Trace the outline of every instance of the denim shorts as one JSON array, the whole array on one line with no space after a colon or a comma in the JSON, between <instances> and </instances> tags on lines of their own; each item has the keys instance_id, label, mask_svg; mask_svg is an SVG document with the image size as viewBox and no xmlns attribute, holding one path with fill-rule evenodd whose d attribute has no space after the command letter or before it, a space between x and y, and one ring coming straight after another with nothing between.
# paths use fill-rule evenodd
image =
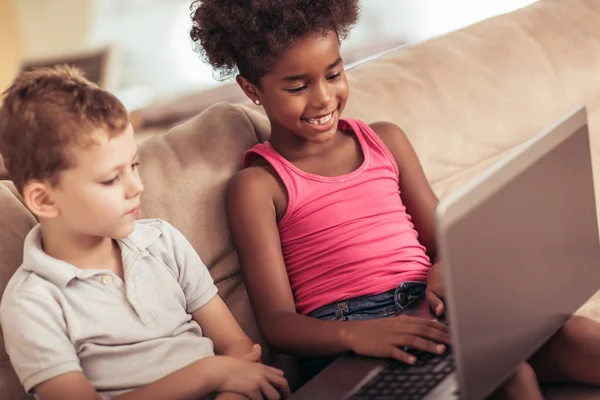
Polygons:
<instances>
[{"instance_id":1,"label":"denim shorts","mask_svg":"<svg viewBox=\"0 0 600 400\"><path fill-rule=\"evenodd\" d=\"M359 297L327 305L313 311L307 316L324 320L352 321L353 320L370 320L390 317L400 314L415 300L424 295L426 287L426 282L414 282L410 281L400 283L395 289L376 295ZM311 379L315 375L320 372L335 360L338 356L303 359L300 364L303 380Z\"/></svg>"}]
</instances>

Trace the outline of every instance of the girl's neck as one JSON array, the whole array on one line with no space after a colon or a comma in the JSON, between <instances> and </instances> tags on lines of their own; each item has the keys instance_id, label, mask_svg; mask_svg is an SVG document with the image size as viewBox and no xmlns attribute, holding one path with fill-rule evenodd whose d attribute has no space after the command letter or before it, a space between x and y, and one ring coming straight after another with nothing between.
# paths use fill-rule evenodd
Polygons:
<instances>
[{"instance_id":1,"label":"girl's neck","mask_svg":"<svg viewBox=\"0 0 600 400\"><path fill-rule=\"evenodd\" d=\"M332 147L336 146L337 142L338 134L335 135L333 139L325 143L317 143L311 142L283 128L276 126L271 122L271 135L268 141L279 154L289 161L292 161L325 153L329 153Z\"/></svg>"}]
</instances>

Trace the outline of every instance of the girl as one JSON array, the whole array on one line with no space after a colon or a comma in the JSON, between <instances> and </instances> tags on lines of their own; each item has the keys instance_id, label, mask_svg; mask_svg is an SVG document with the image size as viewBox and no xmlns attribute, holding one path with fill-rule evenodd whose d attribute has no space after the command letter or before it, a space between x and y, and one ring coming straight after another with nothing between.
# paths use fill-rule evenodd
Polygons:
<instances>
[{"instance_id":1,"label":"girl","mask_svg":"<svg viewBox=\"0 0 600 400\"><path fill-rule=\"evenodd\" d=\"M412 364L416 358L402 348L443 354L449 341L446 326L436 321L401 315L412 300L424 295L438 317L444 313L442 284L434 234L434 211L438 201L428 183L416 155L403 131L392 123L380 122L370 124L341 118L349 92L339 45L357 20L359 11L358 0L203 0L193 9L191 39L200 43L201 54L223 77L236 76L237 83L254 103L262 106L271 123L270 141L255 146L244 155L242 171L235 175L228 186L227 209L229 224L259 327L268 343L281 352L316 359L317 371L341 353L349 350L364 355L393 358ZM542 379L600 383L600 370L590 367L600 360L600 343L597 326L589 320L574 319L530 361ZM524 363L497 396L534 399L542 397L533 368ZM583 354L587 345L595 351Z\"/></svg>"}]
</instances>

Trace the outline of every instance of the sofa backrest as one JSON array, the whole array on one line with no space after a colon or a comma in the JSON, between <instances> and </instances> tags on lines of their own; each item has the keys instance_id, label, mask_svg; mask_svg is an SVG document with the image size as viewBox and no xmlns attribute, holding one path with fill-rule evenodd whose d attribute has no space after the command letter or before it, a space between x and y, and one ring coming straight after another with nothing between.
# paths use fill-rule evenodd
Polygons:
<instances>
[{"instance_id":1,"label":"sofa backrest","mask_svg":"<svg viewBox=\"0 0 600 400\"><path fill-rule=\"evenodd\" d=\"M540 0L527 7L489 19L457 31L391 53L375 61L356 67L348 75L350 86L350 100L345 112L346 116L360 118L370 122L381 120L394 122L406 132L418 154L427 176L437 194L442 197L455 190L508 151L556 121L577 105L583 104L588 108L595 149L600 120L600 2L593 0Z\"/></svg>"},{"instance_id":2,"label":"sofa backrest","mask_svg":"<svg viewBox=\"0 0 600 400\"><path fill-rule=\"evenodd\" d=\"M531 6L392 53L353 68L348 74L351 89L345 117L362 119L368 122L383 120L394 122L407 133L437 194L442 197L453 191L505 153L552 123L577 104L585 104L589 111L595 172L597 177L600 129L600 5L597 0L541 0ZM240 168L243 151L268 137L268 123L263 113L254 105L217 104L166 134L149 139L140 146L142 164L141 173L146 186L140 217L165 218L184 233L209 268L225 300L242 326L253 339L262 343L244 287L224 215L225 182ZM36 222L8 186L0 184L0 291L20 263L23 237ZM19 387L10 369L4 347L0 343L0 398L18 399L15 389ZM265 362L288 363L281 356L266 352Z\"/></svg>"},{"instance_id":3,"label":"sofa backrest","mask_svg":"<svg viewBox=\"0 0 600 400\"><path fill-rule=\"evenodd\" d=\"M224 192L227 181L240 168L242 153L259 141L250 119L237 108L224 103L213 106L193 119L161 136L152 138L140 146L141 176L146 188L143 197L140 212L140 218L150 217L166 219L181 231L191 242L206 265L210 267L213 277L218 284L221 297L235 296L230 302L235 316L242 321L251 322L252 317L246 308L238 309L238 304L245 303L244 290L235 290L243 286L235 253L232 249L231 242L224 215Z\"/></svg>"},{"instance_id":4,"label":"sofa backrest","mask_svg":"<svg viewBox=\"0 0 600 400\"><path fill-rule=\"evenodd\" d=\"M575 0L569 3L559 0L543 0L531 6L416 45L396 50L380 58L355 67L349 71L350 97L344 116L372 122L382 120L394 122L405 130L420 157L429 180L440 197L449 194L510 150L558 119L573 107L582 103L588 106L593 124L600 118L600 75L596 72L600 66L600 4L592 0ZM227 227L224 212L225 187L228 180L240 167L243 152L256 143L268 139L269 125L262 109L252 104L240 105L218 104L161 137L151 139L142 145L143 179L148 182L141 215L168 219L188 237L215 277L221 293L248 334L254 339L260 341Z\"/></svg>"},{"instance_id":5,"label":"sofa backrest","mask_svg":"<svg viewBox=\"0 0 600 400\"><path fill-rule=\"evenodd\" d=\"M0 186L0 295L2 294L10 278L22 261L22 251L24 238L29 231L37 222L33 216L24 205L14 186L11 182L3 181ZM24 392L22 387L15 374L5 350L3 336L0 336L0 399L20 400L29 398Z\"/></svg>"}]
</instances>

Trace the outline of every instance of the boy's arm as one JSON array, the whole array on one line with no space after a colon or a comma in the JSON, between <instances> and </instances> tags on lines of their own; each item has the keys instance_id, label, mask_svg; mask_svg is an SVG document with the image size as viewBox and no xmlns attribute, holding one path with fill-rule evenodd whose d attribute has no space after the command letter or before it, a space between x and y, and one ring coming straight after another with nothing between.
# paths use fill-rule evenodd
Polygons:
<instances>
[{"instance_id":1,"label":"boy's arm","mask_svg":"<svg viewBox=\"0 0 600 400\"><path fill-rule=\"evenodd\" d=\"M211 363L216 357L207 357L189 365L164 377L150 384L114 398L116 400L184 400L192 398L199 398L217 390L219 386L220 375ZM100 398L93 386L82 372L70 372L50 379L36 386L35 391L39 400L99 400Z\"/></svg>"},{"instance_id":2,"label":"boy's arm","mask_svg":"<svg viewBox=\"0 0 600 400\"><path fill-rule=\"evenodd\" d=\"M217 293L217 289L207 268L190 243L182 233L163 220L163 230L169 237L170 245L173 251L173 259L167 261L176 272L178 281L183 290L187 305L187 310L202 329L204 335L213 341L216 354L227 355L237 357L247 356L252 350L253 344L241 328L226 305Z\"/></svg>"},{"instance_id":3,"label":"boy's arm","mask_svg":"<svg viewBox=\"0 0 600 400\"><path fill-rule=\"evenodd\" d=\"M34 293L12 293L4 299L0 311L0 322L2 326L6 347L12 364L26 391L34 390L40 400L99 400L99 395L83 373L76 351L68 336L65 319L59 306L48 297L44 297ZM222 384L223 378L227 376L227 362L220 362L221 357L206 357L147 386L118 398L126 399L186 399L200 397L217 390Z\"/></svg>"},{"instance_id":4,"label":"boy's arm","mask_svg":"<svg viewBox=\"0 0 600 400\"><path fill-rule=\"evenodd\" d=\"M290 395L289 387L282 371L260 364L237 360L231 357L221 356L210 356L201 359L152 383L113 398L115 400L186 400L200 398L217 391L227 392L216 396L220 400L261 399L264 395L271 398L279 392L286 396ZM64 374L54 377L35 386L35 391L39 400L100 400L99 396L89 381L82 372L69 372Z\"/></svg>"},{"instance_id":5,"label":"boy's arm","mask_svg":"<svg viewBox=\"0 0 600 400\"><path fill-rule=\"evenodd\" d=\"M245 396L237 393L229 392L221 392L216 396L214 400L247 400L249 399Z\"/></svg>"},{"instance_id":6,"label":"boy's arm","mask_svg":"<svg viewBox=\"0 0 600 400\"><path fill-rule=\"evenodd\" d=\"M217 294L206 304L192 313L193 319L199 324L203 331L205 336L209 338L213 341L216 354L226 355L241 358L247 357L252 351L253 343L241 328L224 302Z\"/></svg>"}]
</instances>

